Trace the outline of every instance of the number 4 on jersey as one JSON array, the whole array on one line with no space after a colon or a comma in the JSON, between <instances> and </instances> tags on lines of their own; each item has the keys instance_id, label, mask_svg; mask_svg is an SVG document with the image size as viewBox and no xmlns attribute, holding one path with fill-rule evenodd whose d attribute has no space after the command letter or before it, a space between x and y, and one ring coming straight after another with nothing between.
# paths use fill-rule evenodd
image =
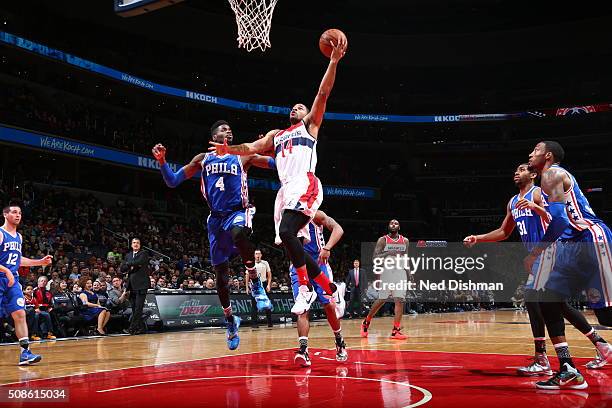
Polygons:
<instances>
[{"instance_id":1,"label":"number 4 on jersey","mask_svg":"<svg viewBox=\"0 0 612 408\"><path fill-rule=\"evenodd\" d=\"M219 178L215 184L215 188L216 187L221 191L225 191L224 183L224 179L223 177L219 177Z\"/></svg>"}]
</instances>

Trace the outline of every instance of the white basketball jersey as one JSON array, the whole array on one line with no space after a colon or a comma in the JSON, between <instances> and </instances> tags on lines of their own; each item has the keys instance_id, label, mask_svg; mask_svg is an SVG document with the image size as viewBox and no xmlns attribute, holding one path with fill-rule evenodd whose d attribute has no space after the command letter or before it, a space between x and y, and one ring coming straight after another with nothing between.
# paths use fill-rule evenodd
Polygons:
<instances>
[{"instance_id":1,"label":"white basketball jersey","mask_svg":"<svg viewBox=\"0 0 612 408\"><path fill-rule=\"evenodd\" d=\"M300 122L280 132L274 137L275 159L277 169L280 181L284 184L299 176L304 176L308 173L314 173L317 163L316 144L317 140L309 134L304 122Z\"/></svg>"},{"instance_id":2,"label":"white basketball jersey","mask_svg":"<svg viewBox=\"0 0 612 408\"><path fill-rule=\"evenodd\" d=\"M406 238L399 234L397 239L393 239L392 237L387 234L385 237L385 243L384 252L398 252L405 253L407 248L408 242Z\"/></svg>"}]
</instances>

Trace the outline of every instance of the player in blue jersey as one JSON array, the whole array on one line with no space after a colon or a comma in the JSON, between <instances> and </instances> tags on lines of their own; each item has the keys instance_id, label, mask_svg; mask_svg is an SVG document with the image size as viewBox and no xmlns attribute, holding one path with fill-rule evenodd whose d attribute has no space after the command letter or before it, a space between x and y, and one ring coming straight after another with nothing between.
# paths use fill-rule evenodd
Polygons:
<instances>
[{"instance_id":1,"label":"player in blue jersey","mask_svg":"<svg viewBox=\"0 0 612 408\"><path fill-rule=\"evenodd\" d=\"M333 282L332 270L328 262L331 251L343 235L343 229L336 221L321 210L317 210L313 219L308 225L310 240L304 246L305 252L318 262L321 271ZM344 313L344 284L338 285L340 303L336 305L336 299L326 294L325 290L311 277L310 282L319 301L323 306L328 322L334 333L336 349L336 361L343 362L348 359L348 355L343 337L342 338L340 319ZM296 364L303 367L311 366L308 350L309 317L308 313L298 314L297 325L299 347L294 359ZM294 266L290 264L290 275L294 298L298 297L300 285L297 272ZM331 233L330 237L326 244L323 233L324 228L328 229Z\"/></svg>"},{"instance_id":2,"label":"player in blue jersey","mask_svg":"<svg viewBox=\"0 0 612 408\"><path fill-rule=\"evenodd\" d=\"M52 256L48 255L41 259L35 260L22 256L22 235L16 231L21 221L21 207L12 204L3 208L4 224L0 229L0 271L5 274L0 274L0 315L10 315L14 322L15 333L22 348L19 360L19 365L28 365L39 362L43 357L31 352L29 348L29 342L28 329L26 320L24 295L19 280L18 270L20 266L45 266L51 264Z\"/></svg>"},{"instance_id":3,"label":"player in blue jersey","mask_svg":"<svg viewBox=\"0 0 612 408\"><path fill-rule=\"evenodd\" d=\"M499 228L488 233L480 235L470 235L464 239L465 246L471 247L479 242L495 242L506 240L516 227L527 250L530 251L542 240L551 217L545 209L547 205L540 188L533 184L538 174L526 164L522 164L517 167L514 176L514 181L520 192L511 198L507 206L506 216ZM545 324L539 301L540 293L547 281L554 263L554 256L555 246L550 246L544 255L540 256L531 269L525 288L525 303L530 321L534 341L535 351L533 361L529 366L517 368L517 372L522 375L534 376L539 375L553 375L546 353L545 342ZM568 321L589 338L594 338L595 331L581 312L564 302L563 309L563 315Z\"/></svg>"},{"instance_id":4,"label":"player in blue jersey","mask_svg":"<svg viewBox=\"0 0 612 408\"><path fill-rule=\"evenodd\" d=\"M560 371L549 380L536 383L537 387L543 389L586 389L588 385L573 363L566 340L563 310L565 300L585 289L589 301L600 323L608 326L612 325L612 263L610 245L612 234L609 229L595 214L586 198L580 189L576 180L568 171L559 166L566 155L561 145L553 141L543 141L537 144L529 156L529 164L541 177L541 188L548 202L548 211L552 217L540 244L534 247L525 259L525 268L530 269L542 252L555 241L556 253L553 267L545 286L544 298L541 304L541 309L551 340L555 347L560 363ZM612 347L594 331L588 336L597 348L597 358L588 364L588 368L600 368L612 359Z\"/></svg>"},{"instance_id":5,"label":"player in blue jersey","mask_svg":"<svg viewBox=\"0 0 612 408\"><path fill-rule=\"evenodd\" d=\"M163 179L169 187L173 188L201 172L201 191L210 209L210 214L207 219L207 224L211 262L216 275L217 291L227 322L227 342L230 350L237 349L239 342L238 330L241 319L233 315L229 295L229 260L239 253L252 283L251 291L260 312L271 308L271 304L259 280L255 267L254 254L255 248L249 239L253 214L248 202L247 172L250 166L273 168L274 164L273 159L257 155L244 156L230 155L218 155L213 152L199 154L175 173L166 161L166 148L158 143L152 150L154 156L160 164ZM211 128L211 139L216 142L231 143L234 137L230 126L226 121L216 121Z\"/></svg>"}]
</instances>

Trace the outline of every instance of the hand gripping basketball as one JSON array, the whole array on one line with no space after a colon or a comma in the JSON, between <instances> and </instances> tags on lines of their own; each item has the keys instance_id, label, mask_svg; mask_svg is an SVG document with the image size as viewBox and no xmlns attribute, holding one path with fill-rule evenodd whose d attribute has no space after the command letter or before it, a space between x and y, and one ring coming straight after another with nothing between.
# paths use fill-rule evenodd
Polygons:
<instances>
[{"instance_id":1,"label":"hand gripping basketball","mask_svg":"<svg viewBox=\"0 0 612 408\"><path fill-rule=\"evenodd\" d=\"M337 62L342 58L343 58L346 53L347 46L346 39L347 38L340 38L340 39L337 44L333 41L330 42L330 43L332 47L332 52L330 57L331 61L336 62Z\"/></svg>"}]
</instances>

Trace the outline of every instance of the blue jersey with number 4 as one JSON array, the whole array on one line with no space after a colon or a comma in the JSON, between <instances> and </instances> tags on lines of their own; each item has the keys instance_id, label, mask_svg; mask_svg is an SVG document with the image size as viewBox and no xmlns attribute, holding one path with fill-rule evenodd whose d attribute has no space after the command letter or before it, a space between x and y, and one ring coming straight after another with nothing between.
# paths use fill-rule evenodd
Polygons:
<instances>
[{"instance_id":1,"label":"blue jersey with number 4","mask_svg":"<svg viewBox=\"0 0 612 408\"><path fill-rule=\"evenodd\" d=\"M522 197L520 197L520 194L515 195L510 201L509 206L512 216L514 220L520 236L527 250L531 251L536 244L540 242L546 230L548 223L548 219L544 219L541 217L534 211L528 208L522 209L517 209L516 206L518 202L521 198L531 201L533 201L534 192L540 188L538 187L534 186ZM544 204L544 198L542 195L542 200Z\"/></svg>"},{"instance_id":2,"label":"blue jersey with number 4","mask_svg":"<svg viewBox=\"0 0 612 408\"><path fill-rule=\"evenodd\" d=\"M247 175L243 167L239 155L227 155L219 156L212 152L206 154L201 163L202 170L201 177L201 191L212 212L226 212L235 211L239 209L246 208L248 204L248 196Z\"/></svg>"},{"instance_id":3,"label":"blue jersey with number 4","mask_svg":"<svg viewBox=\"0 0 612 408\"><path fill-rule=\"evenodd\" d=\"M2 242L0 245L1 250L0 253L0 265L4 266L11 271L16 279L19 279L18 271L21 261L22 238L20 234L16 232L16 236L13 236L3 228L0 227L0 231L2 232Z\"/></svg>"}]
</instances>

